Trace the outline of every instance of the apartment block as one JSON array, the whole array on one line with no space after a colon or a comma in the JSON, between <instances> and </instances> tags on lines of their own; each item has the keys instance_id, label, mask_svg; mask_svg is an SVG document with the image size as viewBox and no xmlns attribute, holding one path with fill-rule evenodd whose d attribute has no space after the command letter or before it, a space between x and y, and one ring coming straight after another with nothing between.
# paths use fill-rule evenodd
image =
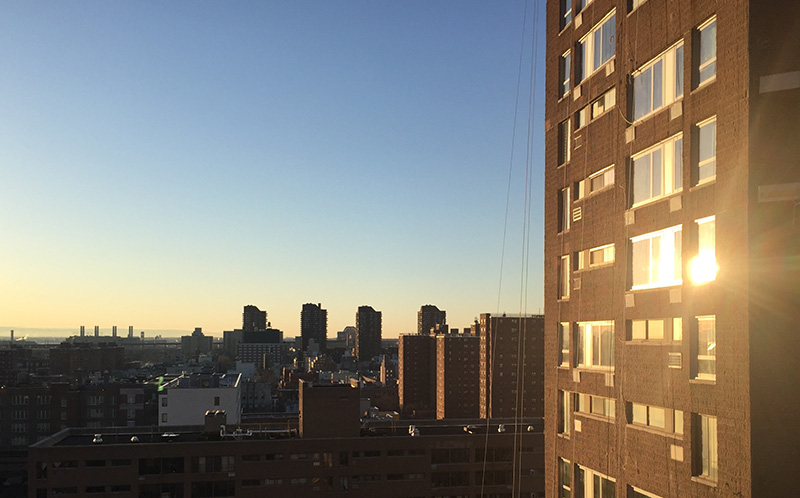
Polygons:
<instances>
[{"instance_id":1,"label":"apartment block","mask_svg":"<svg viewBox=\"0 0 800 498\"><path fill-rule=\"evenodd\" d=\"M540 315L518 316L504 315L496 316L486 313L480 315L480 321L477 327L480 339L479 348L480 417L484 418L526 416L541 416L544 410L544 401L543 394L544 386L543 371L544 317Z\"/></svg>"},{"instance_id":2,"label":"apartment block","mask_svg":"<svg viewBox=\"0 0 800 498\"><path fill-rule=\"evenodd\" d=\"M800 407L800 370L793 365L800 340L795 328L800 318L800 211L800 119L800 39L797 35L800 4L788 1L764 3L741 0L547 0L545 182L545 415L547 496L594 497L790 496L796 494L795 469L800 458L800 425L793 422Z\"/></svg>"},{"instance_id":3,"label":"apartment block","mask_svg":"<svg viewBox=\"0 0 800 498\"><path fill-rule=\"evenodd\" d=\"M480 338L474 335L453 333L435 335L436 353L436 386L435 390L436 400L436 418L440 419L449 418L475 418L479 416L480 377L480 363L479 359L480 345Z\"/></svg>"},{"instance_id":4,"label":"apartment block","mask_svg":"<svg viewBox=\"0 0 800 498\"><path fill-rule=\"evenodd\" d=\"M382 349L381 345L382 333L382 313L369 306L360 306L357 311L356 318L356 331L355 354L359 361L369 361L380 354Z\"/></svg>"}]
</instances>

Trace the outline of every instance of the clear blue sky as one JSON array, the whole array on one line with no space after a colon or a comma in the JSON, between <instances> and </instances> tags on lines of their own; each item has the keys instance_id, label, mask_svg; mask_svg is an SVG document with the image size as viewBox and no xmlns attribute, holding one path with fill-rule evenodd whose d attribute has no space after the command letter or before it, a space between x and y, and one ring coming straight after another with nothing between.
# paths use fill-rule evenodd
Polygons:
<instances>
[{"instance_id":1,"label":"clear blue sky","mask_svg":"<svg viewBox=\"0 0 800 498\"><path fill-rule=\"evenodd\" d=\"M0 16L0 327L64 328L75 333L80 325L142 330L202 328L213 335L240 326L243 305L253 304L267 310L273 326L298 335L300 308L306 302L321 303L328 311L329 335L355 322L356 308L366 303L383 312L384 337L415 331L417 309L428 302L446 310L451 327L465 327L481 312L497 312L504 221L521 45L525 50L514 156L508 232L500 311L519 313L525 171L533 9L538 15L532 231L526 310L535 313L542 307L542 243L544 2L531 1L523 40L524 2L446 1L167 2L144 1L2 2Z\"/></svg>"}]
</instances>

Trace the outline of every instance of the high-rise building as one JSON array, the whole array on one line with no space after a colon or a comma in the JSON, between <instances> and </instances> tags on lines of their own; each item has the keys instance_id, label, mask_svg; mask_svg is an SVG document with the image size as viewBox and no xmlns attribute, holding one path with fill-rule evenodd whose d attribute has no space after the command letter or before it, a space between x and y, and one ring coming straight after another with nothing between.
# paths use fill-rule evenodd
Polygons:
<instances>
[{"instance_id":1,"label":"high-rise building","mask_svg":"<svg viewBox=\"0 0 800 498\"><path fill-rule=\"evenodd\" d=\"M321 304L317 304L307 303L302 306L301 317L301 330L302 350L307 351L309 340L312 339L319 345L320 352L326 352L327 336L327 310L321 308Z\"/></svg>"},{"instance_id":2,"label":"high-rise building","mask_svg":"<svg viewBox=\"0 0 800 498\"><path fill-rule=\"evenodd\" d=\"M496 316L486 313L480 315L479 331L480 341L480 417L485 418L527 416L537 417L542 415L544 408L543 392L544 386L543 378L544 320L542 315L516 316Z\"/></svg>"},{"instance_id":3,"label":"high-rise building","mask_svg":"<svg viewBox=\"0 0 800 498\"><path fill-rule=\"evenodd\" d=\"M360 306L357 311L356 318L356 335L355 354L359 361L368 361L380 354L381 350L382 329L382 319L381 312L375 310L370 306Z\"/></svg>"},{"instance_id":4,"label":"high-rise building","mask_svg":"<svg viewBox=\"0 0 800 498\"><path fill-rule=\"evenodd\" d=\"M479 359L480 345L480 338L476 335L453 333L435 335L436 349L436 380L435 384L436 408L436 418L474 418L479 416L480 375L480 363Z\"/></svg>"},{"instance_id":5,"label":"high-rise building","mask_svg":"<svg viewBox=\"0 0 800 498\"><path fill-rule=\"evenodd\" d=\"M432 330L436 330L438 325L441 331L446 332L446 311L437 309L439 307L432 305L423 305L418 312L417 329L417 334L430 334Z\"/></svg>"},{"instance_id":6,"label":"high-rise building","mask_svg":"<svg viewBox=\"0 0 800 498\"><path fill-rule=\"evenodd\" d=\"M796 331L800 316L800 212L800 124L795 111L800 108L800 3L787 1L765 4L743 0L548 0L547 9L545 180L546 496L704 497L709 496L768 497L796 495L800 426L792 419L800 408L800 371L795 364L800 338Z\"/></svg>"},{"instance_id":7,"label":"high-rise building","mask_svg":"<svg viewBox=\"0 0 800 498\"><path fill-rule=\"evenodd\" d=\"M404 334L399 336L398 345L398 394L401 411L403 416L409 418L433 418L436 411L436 336L417 334Z\"/></svg>"},{"instance_id":8,"label":"high-rise building","mask_svg":"<svg viewBox=\"0 0 800 498\"><path fill-rule=\"evenodd\" d=\"M242 329L245 331L253 331L262 330L267 328L267 312L259 310L259 308L253 305L245 305L243 313L243 325Z\"/></svg>"}]
</instances>

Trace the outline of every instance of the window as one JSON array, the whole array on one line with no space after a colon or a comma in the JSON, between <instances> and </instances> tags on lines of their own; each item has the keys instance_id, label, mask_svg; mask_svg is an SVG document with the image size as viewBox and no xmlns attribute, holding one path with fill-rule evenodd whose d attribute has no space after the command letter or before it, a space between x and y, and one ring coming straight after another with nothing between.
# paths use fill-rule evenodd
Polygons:
<instances>
[{"instance_id":1,"label":"window","mask_svg":"<svg viewBox=\"0 0 800 498\"><path fill-rule=\"evenodd\" d=\"M682 134L677 134L669 139L633 156L631 164L632 186L632 208L678 191L682 189Z\"/></svg>"},{"instance_id":2,"label":"window","mask_svg":"<svg viewBox=\"0 0 800 498\"><path fill-rule=\"evenodd\" d=\"M580 62L581 74L579 79L581 82L611 59L615 54L615 31L616 27L615 18L615 10L613 10L585 36L580 41L578 52Z\"/></svg>"},{"instance_id":3,"label":"window","mask_svg":"<svg viewBox=\"0 0 800 498\"><path fill-rule=\"evenodd\" d=\"M558 498L571 498L571 465L569 461L559 458L559 493Z\"/></svg>"},{"instance_id":4,"label":"window","mask_svg":"<svg viewBox=\"0 0 800 498\"><path fill-rule=\"evenodd\" d=\"M715 360L716 356L715 323L715 314L708 316L700 316L696 317L696 342L695 373L695 378L710 380L715 380L716 374Z\"/></svg>"},{"instance_id":5,"label":"window","mask_svg":"<svg viewBox=\"0 0 800 498\"><path fill-rule=\"evenodd\" d=\"M697 74L697 82L698 86L713 80L716 74L716 50L717 46L716 39L716 18L714 17L706 22L698 28L697 41L699 46Z\"/></svg>"},{"instance_id":6,"label":"window","mask_svg":"<svg viewBox=\"0 0 800 498\"><path fill-rule=\"evenodd\" d=\"M631 274L633 290L678 285L682 284L681 249L681 239L682 227L678 225L673 227L631 238Z\"/></svg>"},{"instance_id":7,"label":"window","mask_svg":"<svg viewBox=\"0 0 800 498\"><path fill-rule=\"evenodd\" d=\"M683 43L680 42L649 62L633 73L633 117L634 121L641 119L660 109L671 104L683 95Z\"/></svg>"},{"instance_id":8,"label":"window","mask_svg":"<svg viewBox=\"0 0 800 498\"><path fill-rule=\"evenodd\" d=\"M713 480L717 480L718 472L717 437L717 421L716 417L698 414L694 414L693 419L693 438L692 442L693 464L693 475Z\"/></svg>"},{"instance_id":9,"label":"window","mask_svg":"<svg viewBox=\"0 0 800 498\"><path fill-rule=\"evenodd\" d=\"M592 368L603 368L605 369L614 367L614 325L613 321L597 321L593 322L578 322L577 326L576 355L576 360L579 367Z\"/></svg>"},{"instance_id":10,"label":"window","mask_svg":"<svg viewBox=\"0 0 800 498\"><path fill-rule=\"evenodd\" d=\"M665 336L665 320L661 319L650 319L646 320L631 320L631 340L662 340Z\"/></svg>"},{"instance_id":11,"label":"window","mask_svg":"<svg viewBox=\"0 0 800 498\"><path fill-rule=\"evenodd\" d=\"M570 295L570 255L566 255L561 257L559 269L559 299L569 299Z\"/></svg>"},{"instance_id":12,"label":"window","mask_svg":"<svg viewBox=\"0 0 800 498\"><path fill-rule=\"evenodd\" d=\"M581 12L585 9L588 4L592 3L593 0L578 0L576 6L577 12Z\"/></svg>"},{"instance_id":13,"label":"window","mask_svg":"<svg viewBox=\"0 0 800 498\"><path fill-rule=\"evenodd\" d=\"M683 411L637 403L628 403L628 424L652 428L669 433L679 434L683 434Z\"/></svg>"},{"instance_id":14,"label":"window","mask_svg":"<svg viewBox=\"0 0 800 498\"><path fill-rule=\"evenodd\" d=\"M560 90L559 95L562 97L569 93L570 85L571 57L571 52L568 51L561 55L559 62L559 72Z\"/></svg>"},{"instance_id":15,"label":"window","mask_svg":"<svg viewBox=\"0 0 800 498\"><path fill-rule=\"evenodd\" d=\"M647 0L628 0L629 2L629 12L634 10L644 3Z\"/></svg>"},{"instance_id":16,"label":"window","mask_svg":"<svg viewBox=\"0 0 800 498\"><path fill-rule=\"evenodd\" d=\"M602 115L616 104L616 89L612 88L606 92L589 104L581 109L577 114L577 124L576 128L579 129L600 117Z\"/></svg>"},{"instance_id":17,"label":"window","mask_svg":"<svg viewBox=\"0 0 800 498\"><path fill-rule=\"evenodd\" d=\"M614 165L610 165L594 173L585 179L577 183L577 198L578 200L610 187L614 185L615 180Z\"/></svg>"},{"instance_id":18,"label":"window","mask_svg":"<svg viewBox=\"0 0 800 498\"><path fill-rule=\"evenodd\" d=\"M168 400L167 396L162 396L161 399L161 406L163 407L167 407L168 405Z\"/></svg>"},{"instance_id":19,"label":"window","mask_svg":"<svg viewBox=\"0 0 800 498\"><path fill-rule=\"evenodd\" d=\"M697 124L696 128L697 144L697 164L695 173L697 185L714 179L716 171L716 116Z\"/></svg>"},{"instance_id":20,"label":"window","mask_svg":"<svg viewBox=\"0 0 800 498\"><path fill-rule=\"evenodd\" d=\"M568 367L570 364L569 356L570 342L570 326L568 322L561 322L558 329L560 349L559 358L559 366L564 366Z\"/></svg>"},{"instance_id":21,"label":"window","mask_svg":"<svg viewBox=\"0 0 800 498\"><path fill-rule=\"evenodd\" d=\"M609 245L600 246L589 250L589 265L590 267L613 263L615 258L615 251L614 244L607 244Z\"/></svg>"},{"instance_id":22,"label":"window","mask_svg":"<svg viewBox=\"0 0 800 498\"><path fill-rule=\"evenodd\" d=\"M559 390L558 404L559 408L558 431L559 434L569 435L571 426L571 412L569 400L570 396L570 392Z\"/></svg>"},{"instance_id":23,"label":"window","mask_svg":"<svg viewBox=\"0 0 800 498\"><path fill-rule=\"evenodd\" d=\"M558 154L558 165L560 166L566 163L570 160L571 152L570 139L570 119L567 119L559 124L558 131L558 141L559 145Z\"/></svg>"},{"instance_id":24,"label":"window","mask_svg":"<svg viewBox=\"0 0 800 498\"><path fill-rule=\"evenodd\" d=\"M691 262L689 268L689 272L691 279L694 284L701 284L716 280L717 267L715 253L715 217L711 216L697 220L696 219L698 240L698 248L697 255Z\"/></svg>"},{"instance_id":25,"label":"window","mask_svg":"<svg viewBox=\"0 0 800 498\"><path fill-rule=\"evenodd\" d=\"M615 417L615 400L611 398L607 398L599 396L595 396L587 394L580 393L576 395L577 411L584 414L591 414L611 418Z\"/></svg>"},{"instance_id":26,"label":"window","mask_svg":"<svg viewBox=\"0 0 800 498\"><path fill-rule=\"evenodd\" d=\"M162 413L161 418L162 423L168 423L168 414L166 413Z\"/></svg>"},{"instance_id":27,"label":"window","mask_svg":"<svg viewBox=\"0 0 800 498\"><path fill-rule=\"evenodd\" d=\"M632 486L629 486L629 491L626 496L629 498L660 498L659 496Z\"/></svg>"},{"instance_id":28,"label":"window","mask_svg":"<svg viewBox=\"0 0 800 498\"><path fill-rule=\"evenodd\" d=\"M561 16L560 23L560 29L564 28L571 23L572 15L572 5L571 0L560 0L560 12Z\"/></svg>"},{"instance_id":29,"label":"window","mask_svg":"<svg viewBox=\"0 0 800 498\"><path fill-rule=\"evenodd\" d=\"M567 186L567 188L560 190L558 199L559 207L558 205L559 210L558 214L559 218L558 222L558 232L564 232L570 228L571 216L571 188Z\"/></svg>"},{"instance_id":30,"label":"window","mask_svg":"<svg viewBox=\"0 0 800 498\"><path fill-rule=\"evenodd\" d=\"M589 468L578 465L576 469L575 484L575 498L616 498L616 489L614 480Z\"/></svg>"},{"instance_id":31,"label":"window","mask_svg":"<svg viewBox=\"0 0 800 498\"><path fill-rule=\"evenodd\" d=\"M215 396L214 399L214 406L219 406L220 404L220 398L219 396Z\"/></svg>"}]
</instances>

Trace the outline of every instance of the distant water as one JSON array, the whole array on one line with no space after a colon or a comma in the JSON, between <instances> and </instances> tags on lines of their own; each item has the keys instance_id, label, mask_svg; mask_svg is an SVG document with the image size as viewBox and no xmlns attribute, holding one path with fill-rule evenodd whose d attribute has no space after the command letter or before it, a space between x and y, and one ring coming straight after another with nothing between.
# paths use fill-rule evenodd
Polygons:
<instances>
[{"instance_id":1,"label":"distant water","mask_svg":"<svg viewBox=\"0 0 800 498\"><path fill-rule=\"evenodd\" d=\"M80 327L70 329L64 328L40 328L18 327L0 325L0 341L6 341L10 339L11 331L14 330L14 340L28 339L40 343L59 343L68 337L80 335ZM173 338L191 334L192 330L149 329L142 330L134 328L134 337L140 337L141 332L144 331L146 339L152 339L158 336L166 338ZM117 326L117 337L127 337L128 333L128 327ZM112 329L100 327L99 332L99 336L112 336ZM85 331L86 336L94 336L94 326L86 326Z\"/></svg>"}]
</instances>

